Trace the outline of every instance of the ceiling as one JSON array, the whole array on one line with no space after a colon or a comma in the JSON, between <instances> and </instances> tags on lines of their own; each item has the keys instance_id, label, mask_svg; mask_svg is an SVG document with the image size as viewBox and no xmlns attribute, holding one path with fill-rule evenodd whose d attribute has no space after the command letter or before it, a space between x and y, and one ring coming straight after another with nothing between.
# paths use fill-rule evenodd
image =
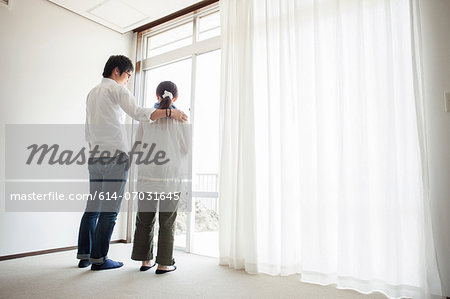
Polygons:
<instances>
[{"instance_id":1,"label":"ceiling","mask_svg":"<svg viewBox=\"0 0 450 299\"><path fill-rule=\"evenodd\" d=\"M119 32L124 33L173 13L201 1L199 0L113 0L47 0L100 24Z\"/></svg>"}]
</instances>

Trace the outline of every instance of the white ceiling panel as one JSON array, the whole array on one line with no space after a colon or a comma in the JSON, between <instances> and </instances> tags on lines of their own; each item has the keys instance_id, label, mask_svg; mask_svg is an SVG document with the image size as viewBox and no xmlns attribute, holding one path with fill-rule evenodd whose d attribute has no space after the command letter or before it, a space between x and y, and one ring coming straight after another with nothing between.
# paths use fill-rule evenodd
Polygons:
<instances>
[{"instance_id":1,"label":"white ceiling panel","mask_svg":"<svg viewBox=\"0 0 450 299\"><path fill-rule=\"evenodd\" d=\"M146 15L121 1L117 0L113 0L104 3L88 12L104 20L120 27L125 28L145 19Z\"/></svg>"},{"instance_id":2,"label":"white ceiling panel","mask_svg":"<svg viewBox=\"0 0 450 299\"><path fill-rule=\"evenodd\" d=\"M47 0L53 3L65 8L73 12L121 33L125 33L143 25L164 17L201 1L202 0L167 0L163 1L159 0Z\"/></svg>"}]
</instances>

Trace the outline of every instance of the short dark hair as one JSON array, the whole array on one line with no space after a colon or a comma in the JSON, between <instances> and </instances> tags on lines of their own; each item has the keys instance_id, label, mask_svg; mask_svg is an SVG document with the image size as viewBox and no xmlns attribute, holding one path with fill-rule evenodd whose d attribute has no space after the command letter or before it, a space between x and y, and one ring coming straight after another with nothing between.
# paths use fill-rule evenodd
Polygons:
<instances>
[{"instance_id":1,"label":"short dark hair","mask_svg":"<svg viewBox=\"0 0 450 299\"><path fill-rule=\"evenodd\" d=\"M133 72L134 68L131 60L127 57L123 55L113 55L112 57L111 55L105 65L103 73L103 77L106 78L110 77L115 67L119 68L120 75L127 71Z\"/></svg>"},{"instance_id":2,"label":"short dark hair","mask_svg":"<svg viewBox=\"0 0 450 299\"><path fill-rule=\"evenodd\" d=\"M178 90L176 84L170 81L163 81L157 86L156 93L161 99L159 106L160 109L165 109L170 107L172 100L167 96L164 98L163 96L166 90L167 91L171 93L172 93L173 97L174 98L178 97Z\"/></svg>"}]
</instances>

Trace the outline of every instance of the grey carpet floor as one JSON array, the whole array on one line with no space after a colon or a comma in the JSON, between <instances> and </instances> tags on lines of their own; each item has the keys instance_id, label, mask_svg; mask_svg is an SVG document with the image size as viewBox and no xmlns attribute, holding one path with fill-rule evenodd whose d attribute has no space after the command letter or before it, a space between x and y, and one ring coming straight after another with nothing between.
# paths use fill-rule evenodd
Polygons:
<instances>
[{"instance_id":1,"label":"grey carpet floor","mask_svg":"<svg viewBox=\"0 0 450 299\"><path fill-rule=\"evenodd\" d=\"M0 262L0 298L156 298L160 299L169 298L212 298L216 299L227 298L301 298L315 299L324 298L361 299L365 298L378 299L386 299L384 295L377 293L366 295L350 290L338 290L333 285L323 286L299 282L300 275L293 275L284 277L261 274L253 275L218 265L218 259L175 251L175 259L179 268L174 272L162 275L154 275L154 268L146 272L139 272L140 263L130 260L131 244L113 244L110 250L109 256L116 260L122 261L126 264L120 269L101 271L93 271L77 268L76 251L68 251L4 261Z\"/></svg>"}]
</instances>

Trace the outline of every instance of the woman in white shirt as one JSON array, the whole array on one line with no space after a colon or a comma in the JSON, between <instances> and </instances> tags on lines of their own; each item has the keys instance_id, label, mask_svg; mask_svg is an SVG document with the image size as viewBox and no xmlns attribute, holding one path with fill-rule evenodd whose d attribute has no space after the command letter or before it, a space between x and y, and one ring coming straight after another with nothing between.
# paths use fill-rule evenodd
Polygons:
<instances>
[{"instance_id":1,"label":"woman in white shirt","mask_svg":"<svg viewBox=\"0 0 450 299\"><path fill-rule=\"evenodd\" d=\"M154 106L158 109L166 109L166 117L151 123L140 123L136 140L141 142L141 151L157 149L161 153L159 163L137 163L138 169L137 191L140 192L133 249L131 258L142 262L141 271L146 271L158 263L156 274L161 274L173 271L176 269L173 253L175 226L178 208L182 200L186 200L186 194L190 194L191 178L190 148L191 140L190 126L170 117L174 107L173 103L178 99L178 88L172 81L164 81L159 84L156 91L158 103ZM152 263L153 255L153 236L158 202L159 204L159 224L158 247L156 259L156 263Z\"/></svg>"}]
</instances>

